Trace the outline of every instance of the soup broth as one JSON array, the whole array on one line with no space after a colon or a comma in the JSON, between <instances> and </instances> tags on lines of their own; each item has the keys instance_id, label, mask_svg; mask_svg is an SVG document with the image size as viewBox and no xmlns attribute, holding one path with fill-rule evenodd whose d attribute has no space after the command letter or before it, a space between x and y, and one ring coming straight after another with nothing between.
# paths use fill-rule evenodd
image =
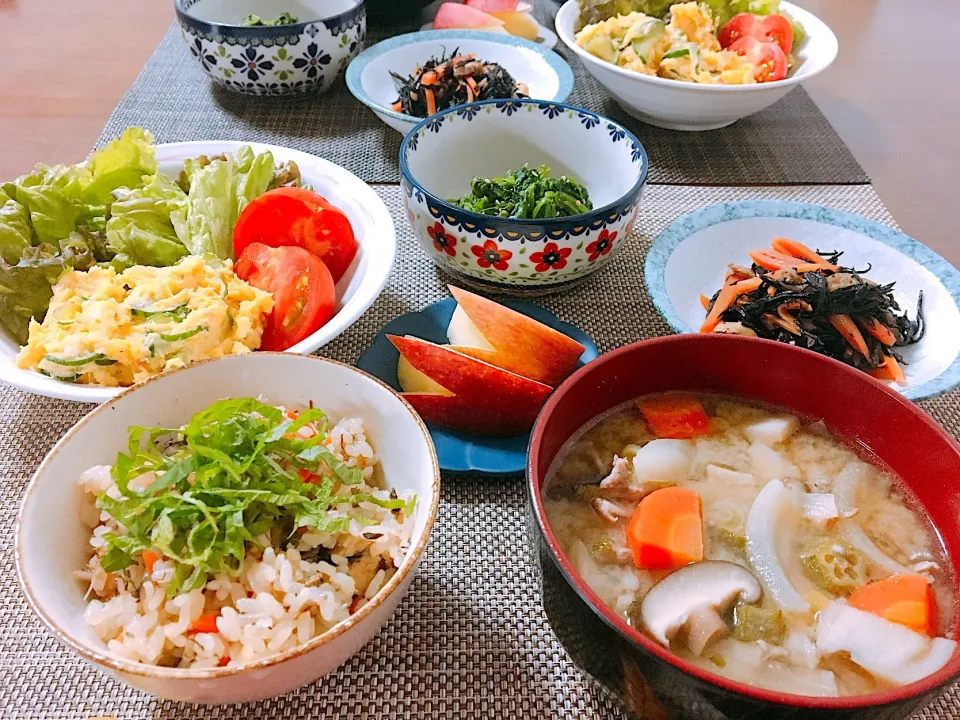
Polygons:
<instances>
[{"instance_id":1,"label":"soup broth","mask_svg":"<svg viewBox=\"0 0 960 720\"><path fill-rule=\"evenodd\" d=\"M943 666L955 650L952 626L954 581L937 534L925 513L890 472L829 434L823 422L813 422L723 396L669 396L642 397L598 419L567 443L552 466L544 500L548 522L584 582L618 615L681 657L719 675L764 688L801 695L832 696L861 694L918 680Z\"/></svg>"}]
</instances>

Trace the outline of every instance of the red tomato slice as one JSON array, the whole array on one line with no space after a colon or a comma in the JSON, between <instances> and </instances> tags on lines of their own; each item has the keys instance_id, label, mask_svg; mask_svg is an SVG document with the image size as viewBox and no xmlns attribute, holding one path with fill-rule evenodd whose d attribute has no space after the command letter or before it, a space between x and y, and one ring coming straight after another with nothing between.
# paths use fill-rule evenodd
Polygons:
<instances>
[{"instance_id":1,"label":"red tomato slice","mask_svg":"<svg viewBox=\"0 0 960 720\"><path fill-rule=\"evenodd\" d=\"M276 351L286 350L306 338L327 323L334 315L335 289L331 274L322 261L309 251L294 246L270 247L261 243L249 244L234 265L236 275L256 288L273 293L274 307L266 323L260 349Z\"/></svg>"},{"instance_id":2,"label":"red tomato slice","mask_svg":"<svg viewBox=\"0 0 960 720\"><path fill-rule=\"evenodd\" d=\"M788 70L788 61L780 46L772 42L761 42L752 37L743 37L730 46L729 50L736 52L747 59L754 67L754 77L758 83L781 80L785 78Z\"/></svg>"},{"instance_id":3,"label":"red tomato slice","mask_svg":"<svg viewBox=\"0 0 960 720\"><path fill-rule=\"evenodd\" d=\"M759 16L749 13L741 13L736 15L727 22L718 34L718 39L722 48L727 49L743 37L752 37L761 42L774 42L778 44L786 56L791 52L793 40L793 29L789 20L782 15L774 14L763 16Z\"/></svg>"},{"instance_id":4,"label":"red tomato slice","mask_svg":"<svg viewBox=\"0 0 960 720\"><path fill-rule=\"evenodd\" d=\"M291 245L309 250L324 262L336 282L345 274L357 253L358 247L350 222L346 215L320 195L302 188L276 188L256 198L245 207L235 226L233 236L235 257L240 257L251 243L262 243L272 247Z\"/></svg>"}]
</instances>

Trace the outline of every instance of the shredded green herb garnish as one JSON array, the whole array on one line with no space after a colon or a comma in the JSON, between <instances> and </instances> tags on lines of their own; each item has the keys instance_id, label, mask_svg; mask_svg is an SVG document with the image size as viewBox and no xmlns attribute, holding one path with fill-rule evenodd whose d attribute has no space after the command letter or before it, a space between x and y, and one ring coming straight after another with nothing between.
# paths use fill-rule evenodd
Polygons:
<instances>
[{"instance_id":1,"label":"shredded green herb garnish","mask_svg":"<svg viewBox=\"0 0 960 720\"><path fill-rule=\"evenodd\" d=\"M127 532L104 534L109 550L100 562L105 571L114 572L130 566L136 553L154 548L176 563L174 575L166 590L170 596L200 588L216 573L239 574L248 547L259 546L256 539L267 532L274 547L282 548L298 528L324 532L343 532L351 523L342 506L371 502L381 507L412 513L416 500L380 499L366 492L335 494L341 487L362 484L362 470L347 466L321 444L327 429L327 417L318 409L305 410L293 421L278 409L251 398L221 400L193 417L183 429L130 427L128 450L119 454L111 472L123 499L114 499L104 493L97 496L97 507L110 513ZM307 439L296 432L310 422L318 433ZM302 468L319 477L316 482L304 482L298 473ZM145 487L142 479L131 486L132 480L154 477Z\"/></svg>"},{"instance_id":2,"label":"shredded green herb garnish","mask_svg":"<svg viewBox=\"0 0 960 720\"><path fill-rule=\"evenodd\" d=\"M536 169L525 166L501 178L488 179L476 178L471 182L471 194L450 202L467 210L487 215L524 219L543 219L577 215L590 211L593 207L585 187L569 177L563 176L558 178L550 177L550 168L544 165Z\"/></svg>"},{"instance_id":3,"label":"shredded green herb garnish","mask_svg":"<svg viewBox=\"0 0 960 720\"><path fill-rule=\"evenodd\" d=\"M267 26L278 26L298 23L300 19L287 12L282 12L272 21L265 21L256 14L248 14L240 24L244 27Z\"/></svg>"}]
</instances>

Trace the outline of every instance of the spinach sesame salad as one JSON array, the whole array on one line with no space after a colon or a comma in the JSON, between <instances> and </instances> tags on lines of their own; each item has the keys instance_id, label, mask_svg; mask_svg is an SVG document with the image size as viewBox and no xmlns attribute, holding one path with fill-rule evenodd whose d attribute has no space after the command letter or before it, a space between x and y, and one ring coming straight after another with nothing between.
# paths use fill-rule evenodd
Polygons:
<instances>
[{"instance_id":1,"label":"spinach sesame salad","mask_svg":"<svg viewBox=\"0 0 960 720\"><path fill-rule=\"evenodd\" d=\"M415 519L416 495L388 488L362 417L347 417L334 421L318 408L293 409L248 397L216 401L180 427L130 427L126 449L118 454L114 466L95 466L81 474L80 483L90 501L91 555L77 576L88 593L84 619L110 651L135 662L179 668L206 668L244 665L304 645L361 609L379 594L407 558Z\"/></svg>"},{"instance_id":2,"label":"spinach sesame salad","mask_svg":"<svg viewBox=\"0 0 960 720\"><path fill-rule=\"evenodd\" d=\"M578 215L592 210L593 206L586 188L569 176L551 177L551 169L546 164L534 169L526 165L499 178L474 178L471 183L471 192L467 195L449 202L471 212L498 217L521 219L545 219Z\"/></svg>"}]
</instances>

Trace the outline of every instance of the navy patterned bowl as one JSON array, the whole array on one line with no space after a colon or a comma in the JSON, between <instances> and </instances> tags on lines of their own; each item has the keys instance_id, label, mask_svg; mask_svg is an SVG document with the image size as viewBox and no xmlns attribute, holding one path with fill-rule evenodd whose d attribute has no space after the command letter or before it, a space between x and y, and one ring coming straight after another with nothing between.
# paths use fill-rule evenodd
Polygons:
<instances>
[{"instance_id":1,"label":"navy patterned bowl","mask_svg":"<svg viewBox=\"0 0 960 720\"><path fill-rule=\"evenodd\" d=\"M293 2L281 0L173 0L183 37L190 51L210 78L218 84L232 91L255 95L278 95L327 90L362 48L366 34L366 13L364 0L297 0ZM273 21L283 12L291 13L298 21L288 25L244 27L243 19L252 14L267 22Z\"/></svg>"},{"instance_id":2,"label":"navy patterned bowl","mask_svg":"<svg viewBox=\"0 0 960 720\"><path fill-rule=\"evenodd\" d=\"M441 269L464 284L483 290L518 295L546 294L573 285L608 264L629 239L647 177L647 155L638 140L620 124L581 108L543 100L493 100L456 107L425 119L413 128L404 139L400 152L401 181L408 219L423 249ZM473 177L500 177L525 165L548 165L554 176L569 175L586 186L595 209L573 217L539 220L510 219L473 213L453 205L448 199L468 194Z\"/></svg>"}]
</instances>

